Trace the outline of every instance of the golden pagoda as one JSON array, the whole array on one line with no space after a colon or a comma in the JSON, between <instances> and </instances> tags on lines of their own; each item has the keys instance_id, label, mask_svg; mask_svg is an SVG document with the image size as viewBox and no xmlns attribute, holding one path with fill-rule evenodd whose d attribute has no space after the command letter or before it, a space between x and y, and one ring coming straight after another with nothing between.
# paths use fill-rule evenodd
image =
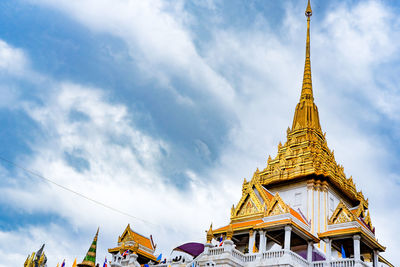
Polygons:
<instances>
[{"instance_id":1,"label":"golden pagoda","mask_svg":"<svg viewBox=\"0 0 400 267\"><path fill-rule=\"evenodd\" d=\"M310 23L312 12L310 1L308 0L306 11L307 25L306 47L304 71L300 98L295 110L292 127L287 129L287 138L285 144L279 143L277 155L273 158L269 155L266 167L261 171L257 169L249 182L244 178L242 189L242 195L236 206L232 206L230 219L230 223L226 226L215 229L210 228L207 233L206 254L211 256L217 250L212 247L212 239L224 236L228 246L234 246L227 250L236 252L231 254L243 259L261 260L257 266L268 266L268 259L283 257L282 261L276 260L270 263L284 263L283 258L294 260L285 262L289 266L301 266L300 262L307 266L313 262L322 262L320 266L331 263L337 264L328 266L378 266L393 266L379 254L385 251L385 247L380 244L375 236L375 229L372 225L368 203L362 192L357 190L352 177L346 177L343 167L336 162L333 151L329 149L325 135L322 131L317 107L314 101L311 70L310 49ZM257 255L252 258L243 252ZM218 265L218 259L212 261ZM347 265L342 262L349 262Z\"/></svg>"}]
</instances>

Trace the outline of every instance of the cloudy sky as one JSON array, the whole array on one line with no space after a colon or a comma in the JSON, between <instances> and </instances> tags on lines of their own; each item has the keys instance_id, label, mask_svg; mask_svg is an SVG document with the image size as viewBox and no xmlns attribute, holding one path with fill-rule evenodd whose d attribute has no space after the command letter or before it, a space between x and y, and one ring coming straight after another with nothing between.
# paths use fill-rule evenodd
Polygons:
<instances>
[{"instance_id":1,"label":"cloudy sky","mask_svg":"<svg viewBox=\"0 0 400 267\"><path fill-rule=\"evenodd\" d=\"M305 1L177 0L1 0L0 5L0 157L14 162L75 191L132 215L128 217L94 204L5 162L0 161L0 267L21 266L27 255L45 243L50 267L65 259L69 267L75 258L82 260L99 225L98 261L102 263L107 249L115 246L118 237L129 222L135 231L153 236L159 252L166 254L175 246L187 241L203 241L210 222L217 226L228 223L231 205L240 200L242 179L251 177L256 168L265 168L268 155L275 156L279 141L285 141L286 128L291 124L295 106L300 96L306 37ZM337 160L369 200L372 219L379 241L388 248L383 255L395 264L400 264L396 252L400 251L400 207L400 176L398 167L400 163L400 5L391 0L341 1L314 0L311 30L311 55L315 100L319 108L321 124Z\"/></svg>"}]
</instances>

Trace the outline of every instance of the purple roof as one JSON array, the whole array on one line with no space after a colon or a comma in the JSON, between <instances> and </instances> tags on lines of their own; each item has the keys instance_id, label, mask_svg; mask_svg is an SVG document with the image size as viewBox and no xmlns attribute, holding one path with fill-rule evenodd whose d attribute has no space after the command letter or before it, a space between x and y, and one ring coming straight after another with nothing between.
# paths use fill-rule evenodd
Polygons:
<instances>
[{"instance_id":1,"label":"purple roof","mask_svg":"<svg viewBox=\"0 0 400 267\"><path fill-rule=\"evenodd\" d=\"M200 243L190 242L191 243L186 243L175 248L174 250L179 251L181 251L189 254L194 257L196 257L201 254L204 250L204 244Z\"/></svg>"}]
</instances>

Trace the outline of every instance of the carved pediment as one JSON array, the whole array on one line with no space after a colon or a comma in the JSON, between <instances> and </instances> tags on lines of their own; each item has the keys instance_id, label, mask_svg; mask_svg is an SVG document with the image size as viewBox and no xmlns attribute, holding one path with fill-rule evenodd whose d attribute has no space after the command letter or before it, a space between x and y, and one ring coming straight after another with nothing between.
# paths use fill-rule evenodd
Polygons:
<instances>
[{"instance_id":1,"label":"carved pediment","mask_svg":"<svg viewBox=\"0 0 400 267\"><path fill-rule=\"evenodd\" d=\"M348 222L355 221L356 219L355 215L351 212L345 204L341 201L338 205L331 217L329 221L329 224L338 224Z\"/></svg>"},{"instance_id":2,"label":"carved pediment","mask_svg":"<svg viewBox=\"0 0 400 267\"><path fill-rule=\"evenodd\" d=\"M269 206L264 215L267 216L272 216L281 214L288 213L290 210L289 206L285 203L283 201L279 194L280 193L276 193L273 199L270 201Z\"/></svg>"},{"instance_id":3,"label":"carved pediment","mask_svg":"<svg viewBox=\"0 0 400 267\"><path fill-rule=\"evenodd\" d=\"M244 216L260 213L264 211L263 206L270 201L265 194L264 190L260 183L259 179L259 170L257 169L253 176L252 181L248 182L244 179L243 188L243 193L241 198L239 202L236 206L232 206L231 213L231 219Z\"/></svg>"},{"instance_id":4,"label":"carved pediment","mask_svg":"<svg viewBox=\"0 0 400 267\"><path fill-rule=\"evenodd\" d=\"M244 204L240 209L237 215L240 216L248 215L253 214L259 212L259 211L254 203L250 197L248 197L248 198Z\"/></svg>"}]
</instances>

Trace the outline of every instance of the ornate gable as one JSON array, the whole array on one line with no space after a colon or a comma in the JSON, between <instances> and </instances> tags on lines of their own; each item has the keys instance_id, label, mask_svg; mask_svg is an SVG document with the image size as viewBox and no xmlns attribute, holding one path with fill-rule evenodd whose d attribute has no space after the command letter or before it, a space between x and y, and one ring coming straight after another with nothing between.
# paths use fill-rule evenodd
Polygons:
<instances>
[{"instance_id":1,"label":"ornate gable","mask_svg":"<svg viewBox=\"0 0 400 267\"><path fill-rule=\"evenodd\" d=\"M356 221L356 217L349 209L344 203L342 200L338 205L331 217L329 221L329 224L338 224L347 222Z\"/></svg>"},{"instance_id":2,"label":"ornate gable","mask_svg":"<svg viewBox=\"0 0 400 267\"><path fill-rule=\"evenodd\" d=\"M270 201L264 190L262 186L259 182L259 170L257 169L253 176L252 181L248 182L244 179L242 190L242 196L239 202L236 207L233 204L231 211L231 221L238 220L247 218L251 218L257 216L261 217L266 206Z\"/></svg>"},{"instance_id":3,"label":"ornate gable","mask_svg":"<svg viewBox=\"0 0 400 267\"><path fill-rule=\"evenodd\" d=\"M119 238L118 241L119 243L122 242L134 241L134 234L130 227L130 224L128 224L123 233Z\"/></svg>"},{"instance_id":4,"label":"ornate gable","mask_svg":"<svg viewBox=\"0 0 400 267\"><path fill-rule=\"evenodd\" d=\"M290 212L290 207L285 203L283 201L279 194L280 193L276 193L273 199L271 200L269 205L267 209L264 213L264 215L265 217L288 213Z\"/></svg>"}]
</instances>

